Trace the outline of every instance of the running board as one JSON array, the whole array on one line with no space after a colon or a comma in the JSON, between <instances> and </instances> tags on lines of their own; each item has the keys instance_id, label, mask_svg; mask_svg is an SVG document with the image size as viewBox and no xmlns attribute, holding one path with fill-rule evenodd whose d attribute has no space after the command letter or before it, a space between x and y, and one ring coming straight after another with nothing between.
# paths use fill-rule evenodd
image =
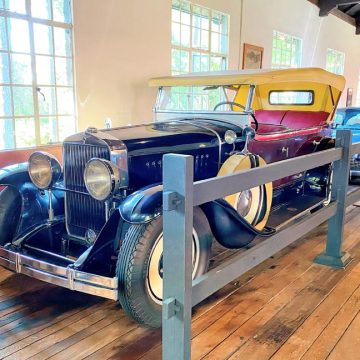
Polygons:
<instances>
[{"instance_id":1,"label":"running board","mask_svg":"<svg viewBox=\"0 0 360 360\"><path fill-rule=\"evenodd\" d=\"M289 202L271 211L267 224L267 226L274 228L277 231L288 225L290 223L306 215L310 212L318 207L322 206L326 200L323 197L311 195L304 195L295 198Z\"/></svg>"}]
</instances>

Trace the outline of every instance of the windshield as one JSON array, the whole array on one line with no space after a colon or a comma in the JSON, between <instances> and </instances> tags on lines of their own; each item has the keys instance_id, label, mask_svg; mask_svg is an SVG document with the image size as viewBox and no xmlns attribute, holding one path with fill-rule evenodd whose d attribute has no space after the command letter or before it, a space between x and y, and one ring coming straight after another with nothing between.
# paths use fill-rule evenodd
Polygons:
<instances>
[{"instance_id":1,"label":"windshield","mask_svg":"<svg viewBox=\"0 0 360 360\"><path fill-rule=\"evenodd\" d=\"M360 127L360 112L359 114L353 115L348 118L346 122L346 125L349 126Z\"/></svg>"},{"instance_id":2,"label":"windshield","mask_svg":"<svg viewBox=\"0 0 360 360\"><path fill-rule=\"evenodd\" d=\"M213 111L216 106L220 103L234 100L237 90L231 88L227 88L223 86L206 86L208 87L200 86L175 86L173 87L162 87L159 92L156 108L157 111L197 111ZM231 111L231 105L223 105L216 110L220 111ZM234 109L235 111L240 109Z\"/></svg>"}]
</instances>

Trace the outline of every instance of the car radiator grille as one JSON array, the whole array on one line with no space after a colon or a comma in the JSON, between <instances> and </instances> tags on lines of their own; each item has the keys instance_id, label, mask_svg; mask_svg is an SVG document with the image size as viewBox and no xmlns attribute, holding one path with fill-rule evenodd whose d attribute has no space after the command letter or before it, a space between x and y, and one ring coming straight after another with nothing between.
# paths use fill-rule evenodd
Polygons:
<instances>
[{"instance_id":1,"label":"car radiator grille","mask_svg":"<svg viewBox=\"0 0 360 360\"><path fill-rule=\"evenodd\" d=\"M98 233L106 222L105 213L105 206L103 202L95 200L88 194L83 177L85 166L90 159L95 157L110 160L110 153L108 147L80 144L64 143L63 148L64 183L67 190L65 198L66 223L69 234L78 237L85 237L88 228Z\"/></svg>"}]
</instances>

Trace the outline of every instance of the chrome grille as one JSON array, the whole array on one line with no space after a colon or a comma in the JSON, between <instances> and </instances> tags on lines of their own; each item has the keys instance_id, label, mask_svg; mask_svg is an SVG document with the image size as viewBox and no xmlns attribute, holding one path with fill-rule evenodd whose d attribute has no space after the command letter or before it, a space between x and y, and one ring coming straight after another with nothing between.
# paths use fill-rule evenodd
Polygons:
<instances>
[{"instance_id":1,"label":"chrome grille","mask_svg":"<svg viewBox=\"0 0 360 360\"><path fill-rule=\"evenodd\" d=\"M72 235L80 237L84 237L87 230L92 228L97 234L105 223L105 207L104 203L94 199L88 194L83 177L85 166L90 159L95 157L110 160L110 153L108 148L103 146L98 146L74 143L64 143L63 148L64 182L65 186L68 190L65 195L66 221L68 232Z\"/></svg>"}]
</instances>

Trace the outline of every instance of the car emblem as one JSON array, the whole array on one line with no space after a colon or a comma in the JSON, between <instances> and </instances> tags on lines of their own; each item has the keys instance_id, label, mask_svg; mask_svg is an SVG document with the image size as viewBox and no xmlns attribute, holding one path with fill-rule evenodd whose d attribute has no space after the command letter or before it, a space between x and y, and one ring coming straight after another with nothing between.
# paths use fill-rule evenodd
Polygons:
<instances>
[{"instance_id":1,"label":"car emblem","mask_svg":"<svg viewBox=\"0 0 360 360\"><path fill-rule=\"evenodd\" d=\"M89 244L93 244L95 241L97 237L97 236L94 230L90 229L87 229L85 236L85 241Z\"/></svg>"}]
</instances>

